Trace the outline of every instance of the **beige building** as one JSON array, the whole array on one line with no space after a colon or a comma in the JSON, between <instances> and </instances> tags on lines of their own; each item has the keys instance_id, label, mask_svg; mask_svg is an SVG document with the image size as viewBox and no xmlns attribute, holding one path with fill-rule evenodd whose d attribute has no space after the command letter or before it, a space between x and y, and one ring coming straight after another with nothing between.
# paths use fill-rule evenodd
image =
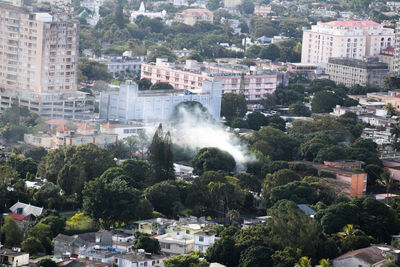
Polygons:
<instances>
[{"instance_id":1,"label":"beige building","mask_svg":"<svg viewBox=\"0 0 400 267\"><path fill-rule=\"evenodd\" d=\"M29 254L24 252L21 252L20 249L0 249L0 265L3 266L25 266L29 265Z\"/></svg>"},{"instance_id":2,"label":"beige building","mask_svg":"<svg viewBox=\"0 0 400 267\"><path fill-rule=\"evenodd\" d=\"M24 90L32 92L59 92L72 91L77 89L77 69L78 47L79 23L73 20L65 14L53 15L41 12L32 12L28 8L15 6L4 3L0 3L0 10L2 15L0 19L0 87L1 91L10 90Z\"/></svg>"},{"instance_id":3,"label":"beige building","mask_svg":"<svg viewBox=\"0 0 400 267\"><path fill-rule=\"evenodd\" d=\"M342 84L348 87L358 84L363 86L368 85L372 85L376 86L383 87L383 78L389 74L389 69L387 63L379 62L378 58L366 58L363 60L358 59L340 58L330 58L328 61L325 72L329 75L329 79L333 81L338 84Z\"/></svg>"},{"instance_id":4,"label":"beige building","mask_svg":"<svg viewBox=\"0 0 400 267\"><path fill-rule=\"evenodd\" d=\"M271 6L267 5L268 6L256 6L254 10L254 14L258 16L266 17L273 13L272 10Z\"/></svg>"},{"instance_id":5,"label":"beige building","mask_svg":"<svg viewBox=\"0 0 400 267\"><path fill-rule=\"evenodd\" d=\"M385 48L393 47L394 43L394 29L384 28L381 24L371 21L354 21L348 20L346 21L333 21L325 23L319 22L310 29L303 31L302 54L301 63L312 63L325 67L330 57L337 57L357 59L361 59L366 56L378 56Z\"/></svg>"},{"instance_id":6,"label":"beige building","mask_svg":"<svg viewBox=\"0 0 400 267\"><path fill-rule=\"evenodd\" d=\"M175 21L178 22L193 26L196 22L201 21L206 21L212 23L213 21L213 12L207 9L187 9L180 12L182 13L177 13L175 17Z\"/></svg>"}]
</instances>

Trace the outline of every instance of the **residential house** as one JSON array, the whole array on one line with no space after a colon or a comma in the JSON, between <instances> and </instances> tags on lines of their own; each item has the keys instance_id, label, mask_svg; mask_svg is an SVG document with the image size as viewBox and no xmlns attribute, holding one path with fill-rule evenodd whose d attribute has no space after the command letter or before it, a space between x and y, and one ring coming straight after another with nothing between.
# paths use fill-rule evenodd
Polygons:
<instances>
[{"instance_id":1,"label":"residential house","mask_svg":"<svg viewBox=\"0 0 400 267\"><path fill-rule=\"evenodd\" d=\"M213 12L207 9L186 9L181 12L176 14L175 17L175 21L192 26L197 22L202 21L206 21L212 23L213 23Z\"/></svg>"},{"instance_id":2,"label":"residential house","mask_svg":"<svg viewBox=\"0 0 400 267\"><path fill-rule=\"evenodd\" d=\"M10 211L14 214L21 215L25 217L29 216L33 216L34 218L38 217L42 214L43 210L43 207L39 207L24 203L18 201L17 203L10 207Z\"/></svg>"},{"instance_id":3,"label":"residential house","mask_svg":"<svg viewBox=\"0 0 400 267\"><path fill-rule=\"evenodd\" d=\"M161 248L161 252L167 255L176 255L185 254L193 252L194 244L194 239L193 235L187 235L185 230L179 228L175 228L173 232L162 235L158 235L154 236L159 242Z\"/></svg>"},{"instance_id":4,"label":"residential house","mask_svg":"<svg viewBox=\"0 0 400 267\"><path fill-rule=\"evenodd\" d=\"M399 262L399 251L394 248L390 246L382 245L377 245L369 247L351 251L344 254L338 257L333 260L333 267L352 267L356 266L369 267L382 267L385 263L389 262L388 255L394 256L395 262Z\"/></svg>"},{"instance_id":5,"label":"residential house","mask_svg":"<svg viewBox=\"0 0 400 267\"><path fill-rule=\"evenodd\" d=\"M10 212L4 215L12 217L16 222L20 229L25 232L42 213L43 212L43 208L37 207L30 204L26 204L18 201L18 202L13 205L13 206L9 208Z\"/></svg>"},{"instance_id":6,"label":"residential house","mask_svg":"<svg viewBox=\"0 0 400 267\"><path fill-rule=\"evenodd\" d=\"M119 267L139 267L143 266L152 267L164 267L164 263L162 262L167 258L163 255L156 255L149 253L145 253L145 251L140 249L137 251L139 252L126 254L118 255L115 258L115 263Z\"/></svg>"},{"instance_id":7,"label":"residential house","mask_svg":"<svg viewBox=\"0 0 400 267\"><path fill-rule=\"evenodd\" d=\"M176 221L171 219L159 218L153 218L155 219L142 220L134 222L134 226L135 230L141 232L146 233L151 235L164 234L167 227L175 223Z\"/></svg>"},{"instance_id":8,"label":"residential house","mask_svg":"<svg viewBox=\"0 0 400 267\"><path fill-rule=\"evenodd\" d=\"M107 231L102 230L98 232L93 232L81 234L70 236L62 234L57 235L54 240L54 256L58 258L75 256L76 257L78 256L87 249L93 245L97 245L103 247L112 247L112 237L111 233Z\"/></svg>"},{"instance_id":9,"label":"residential house","mask_svg":"<svg viewBox=\"0 0 400 267\"><path fill-rule=\"evenodd\" d=\"M29 264L29 254L24 252L21 252L20 249L0 249L0 266L25 266Z\"/></svg>"},{"instance_id":10,"label":"residential house","mask_svg":"<svg viewBox=\"0 0 400 267\"><path fill-rule=\"evenodd\" d=\"M212 246L215 243L216 239L215 233L211 231L205 230L206 231L201 231L194 234L194 251L200 250L200 252L205 253L208 247Z\"/></svg>"}]
</instances>

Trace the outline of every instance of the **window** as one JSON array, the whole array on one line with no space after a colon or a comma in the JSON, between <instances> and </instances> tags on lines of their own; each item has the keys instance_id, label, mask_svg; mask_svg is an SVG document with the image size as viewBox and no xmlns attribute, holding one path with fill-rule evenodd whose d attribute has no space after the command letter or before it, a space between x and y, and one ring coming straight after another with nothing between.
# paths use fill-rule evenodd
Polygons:
<instances>
[{"instance_id":1,"label":"window","mask_svg":"<svg viewBox=\"0 0 400 267\"><path fill-rule=\"evenodd\" d=\"M199 242L203 242L204 241L204 237L203 236L199 236Z\"/></svg>"}]
</instances>

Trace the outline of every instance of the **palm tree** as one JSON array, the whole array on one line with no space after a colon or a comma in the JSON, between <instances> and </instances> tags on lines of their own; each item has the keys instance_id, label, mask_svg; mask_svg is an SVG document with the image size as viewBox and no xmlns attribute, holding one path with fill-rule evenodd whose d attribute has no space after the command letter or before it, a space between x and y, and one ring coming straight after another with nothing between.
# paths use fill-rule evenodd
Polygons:
<instances>
[{"instance_id":1,"label":"palm tree","mask_svg":"<svg viewBox=\"0 0 400 267\"><path fill-rule=\"evenodd\" d=\"M393 180L390 173L388 172L383 172L381 175L380 179L377 180L378 184L379 184L385 187L386 189L387 199L389 196L389 192L391 188L393 185Z\"/></svg>"},{"instance_id":2,"label":"palm tree","mask_svg":"<svg viewBox=\"0 0 400 267\"><path fill-rule=\"evenodd\" d=\"M295 267L312 267L311 260L310 258L306 257L301 257L298 263L295 264Z\"/></svg>"},{"instance_id":3,"label":"palm tree","mask_svg":"<svg viewBox=\"0 0 400 267\"><path fill-rule=\"evenodd\" d=\"M353 225L351 224L347 224L343 229L343 231L338 233L338 234L342 239L346 239L346 238L354 235L355 231L355 229Z\"/></svg>"},{"instance_id":4,"label":"palm tree","mask_svg":"<svg viewBox=\"0 0 400 267\"><path fill-rule=\"evenodd\" d=\"M319 262L319 266L322 267L332 267L332 265L329 260L330 259L321 259Z\"/></svg>"}]
</instances>

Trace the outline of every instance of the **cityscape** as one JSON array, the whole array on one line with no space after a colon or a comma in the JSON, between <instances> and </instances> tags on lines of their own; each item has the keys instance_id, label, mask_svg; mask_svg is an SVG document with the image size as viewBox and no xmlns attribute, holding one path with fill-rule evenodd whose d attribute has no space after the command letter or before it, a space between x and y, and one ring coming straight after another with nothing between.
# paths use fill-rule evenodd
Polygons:
<instances>
[{"instance_id":1,"label":"cityscape","mask_svg":"<svg viewBox=\"0 0 400 267\"><path fill-rule=\"evenodd\" d=\"M400 2L379 0L146 0L0 0L0 266L62 267L400 267Z\"/></svg>"}]
</instances>

